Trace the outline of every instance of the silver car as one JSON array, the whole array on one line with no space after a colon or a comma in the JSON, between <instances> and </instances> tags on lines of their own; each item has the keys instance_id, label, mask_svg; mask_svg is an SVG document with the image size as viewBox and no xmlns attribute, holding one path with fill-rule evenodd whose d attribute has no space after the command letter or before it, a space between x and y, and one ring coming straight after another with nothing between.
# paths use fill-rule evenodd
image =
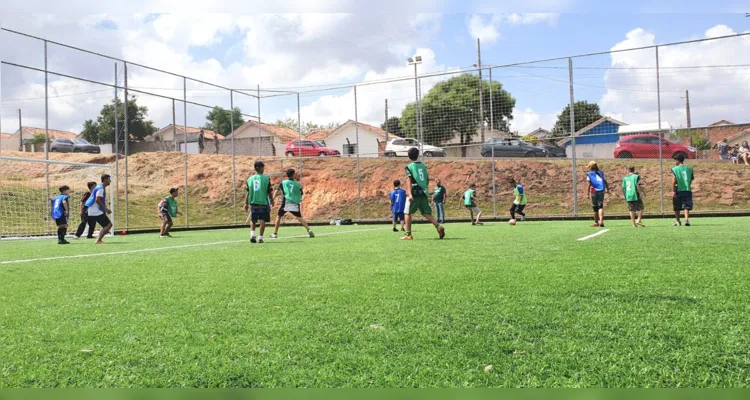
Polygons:
<instances>
[{"instance_id":1,"label":"silver car","mask_svg":"<svg viewBox=\"0 0 750 400\"><path fill-rule=\"evenodd\" d=\"M72 152L76 153L81 152L96 154L100 154L101 150L99 146L91 144L84 139L79 138L73 139L62 138L60 139L55 139L50 145L49 152Z\"/></svg>"}]
</instances>

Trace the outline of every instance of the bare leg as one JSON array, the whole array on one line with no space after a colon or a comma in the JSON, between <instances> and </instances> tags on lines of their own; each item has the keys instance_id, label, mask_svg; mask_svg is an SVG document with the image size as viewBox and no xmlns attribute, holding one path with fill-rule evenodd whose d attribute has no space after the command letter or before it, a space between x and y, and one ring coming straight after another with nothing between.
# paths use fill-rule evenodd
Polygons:
<instances>
[{"instance_id":1,"label":"bare leg","mask_svg":"<svg viewBox=\"0 0 750 400\"><path fill-rule=\"evenodd\" d=\"M278 215L275 221L274 228L274 235L277 235L278 233L279 228L282 216Z\"/></svg>"},{"instance_id":2,"label":"bare leg","mask_svg":"<svg viewBox=\"0 0 750 400\"><path fill-rule=\"evenodd\" d=\"M689 215L690 211L688 209L684 209L684 214L686 222L687 221L689 221Z\"/></svg>"},{"instance_id":3,"label":"bare leg","mask_svg":"<svg viewBox=\"0 0 750 400\"><path fill-rule=\"evenodd\" d=\"M266 223L263 219L260 223L260 227L259 234L261 238L264 234L265 229L266 225Z\"/></svg>"},{"instance_id":4,"label":"bare leg","mask_svg":"<svg viewBox=\"0 0 750 400\"><path fill-rule=\"evenodd\" d=\"M641 210L638 213L638 215L637 224L642 225L642 220L644 212L645 211Z\"/></svg>"},{"instance_id":5,"label":"bare leg","mask_svg":"<svg viewBox=\"0 0 750 400\"><path fill-rule=\"evenodd\" d=\"M678 211L673 212L675 213L675 218L677 223L680 223L680 212Z\"/></svg>"},{"instance_id":6,"label":"bare leg","mask_svg":"<svg viewBox=\"0 0 750 400\"><path fill-rule=\"evenodd\" d=\"M443 239L445 235L445 230L433 216L432 214L424 214L423 216L431 223L433 224L437 231L440 239Z\"/></svg>"},{"instance_id":7,"label":"bare leg","mask_svg":"<svg viewBox=\"0 0 750 400\"><path fill-rule=\"evenodd\" d=\"M411 235L412 219L412 215L410 214L405 214L405 219L404 217L406 230L407 235Z\"/></svg>"},{"instance_id":8,"label":"bare leg","mask_svg":"<svg viewBox=\"0 0 750 400\"><path fill-rule=\"evenodd\" d=\"M305 219L301 217L296 217L296 218L305 229L309 231L310 229L310 228Z\"/></svg>"},{"instance_id":9,"label":"bare leg","mask_svg":"<svg viewBox=\"0 0 750 400\"><path fill-rule=\"evenodd\" d=\"M482 213L481 211L477 214L476 223L477 224L481 224L481 219L480 221Z\"/></svg>"},{"instance_id":10,"label":"bare leg","mask_svg":"<svg viewBox=\"0 0 750 400\"><path fill-rule=\"evenodd\" d=\"M165 228L164 233L165 235L169 235L169 233L173 225L172 222L167 222Z\"/></svg>"},{"instance_id":11,"label":"bare leg","mask_svg":"<svg viewBox=\"0 0 750 400\"><path fill-rule=\"evenodd\" d=\"M108 234L112 227L112 226L111 222L110 224L100 230L96 244L103 244L103 237L107 234Z\"/></svg>"},{"instance_id":12,"label":"bare leg","mask_svg":"<svg viewBox=\"0 0 750 400\"><path fill-rule=\"evenodd\" d=\"M635 219L635 212L631 211L629 213L631 221L633 227L637 227L637 225Z\"/></svg>"},{"instance_id":13,"label":"bare leg","mask_svg":"<svg viewBox=\"0 0 750 400\"><path fill-rule=\"evenodd\" d=\"M599 212L599 226L604 225L604 219L603 221L604 215L604 209L602 208L600 208L598 212Z\"/></svg>"}]
</instances>

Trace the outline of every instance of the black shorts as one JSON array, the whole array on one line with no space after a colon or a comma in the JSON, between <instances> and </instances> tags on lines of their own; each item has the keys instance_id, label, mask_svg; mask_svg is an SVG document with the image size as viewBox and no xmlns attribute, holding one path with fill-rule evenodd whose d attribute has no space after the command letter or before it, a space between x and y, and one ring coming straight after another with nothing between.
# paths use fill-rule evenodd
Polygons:
<instances>
[{"instance_id":1,"label":"black shorts","mask_svg":"<svg viewBox=\"0 0 750 400\"><path fill-rule=\"evenodd\" d=\"M63 216L55 220L56 226L60 227L63 226L67 226L68 224L68 218L65 216Z\"/></svg>"},{"instance_id":2,"label":"black shorts","mask_svg":"<svg viewBox=\"0 0 750 400\"><path fill-rule=\"evenodd\" d=\"M298 211L289 211L285 210L286 204L285 198L282 202L281 206L278 211L278 217L282 217L288 213L291 214L296 217L301 218L302 218L301 212L301 208L298 204Z\"/></svg>"},{"instance_id":3,"label":"black shorts","mask_svg":"<svg viewBox=\"0 0 750 400\"><path fill-rule=\"evenodd\" d=\"M602 190L601 192L597 191L590 194L592 206L593 207L597 209L600 209L604 207L604 200L605 194Z\"/></svg>"},{"instance_id":4,"label":"black shorts","mask_svg":"<svg viewBox=\"0 0 750 400\"><path fill-rule=\"evenodd\" d=\"M629 212L639 212L644 210L644 206L643 201L639 199L640 200L632 201L628 201L628 208Z\"/></svg>"},{"instance_id":5,"label":"black shorts","mask_svg":"<svg viewBox=\"0 0 750 400\"><path fill-rule=\"evenodd\" d=\"M524 208L525 210L526 205L521 205L513 203L510 210L513 212L518 212L519 214L523 214Z\"/></svg>"},{"instance_id":6,"label":"black shorts","mask_svg":"<svg viewBox=\"0 0 750 400\"><path fill-rule=\"evenodd\" d=\"M269 207L265 205L251 205L251 222L256 223L259 221L270 222L270 216Z\"/></svg>"},{"instance_id":7,"label":"black shorts","mask_svg":"<svg viewBox=\"0 0 750 400\"><path fill-rule=\"evenodd\" d=\"M161 216L162 221L169 223L173 223L171 215L166 211L162 211Z\"/></svg>"},{"instance_id":8,"label":"black shorts","mask_svg":"<svg viewBox=\"0 0 750 400\"><path fill-rule=\"evenodd\" d=\"M693 205L692 192L688 191L679 191L674 193L673 200L673 208L676 213L682 210L693 210Z\"/></svg>"},{"instance_id":9,"label":"black shorts","mask_svg":"<svg viewBox=\"0 0 750 400\"><path fill-rule=\"evenodd\" d=\"M93 220L96 224L98 224L103 228L112 224L110 220L106 214L102 214L98 216L89 216L89 221Z\"/></svg>"}]
</instances>

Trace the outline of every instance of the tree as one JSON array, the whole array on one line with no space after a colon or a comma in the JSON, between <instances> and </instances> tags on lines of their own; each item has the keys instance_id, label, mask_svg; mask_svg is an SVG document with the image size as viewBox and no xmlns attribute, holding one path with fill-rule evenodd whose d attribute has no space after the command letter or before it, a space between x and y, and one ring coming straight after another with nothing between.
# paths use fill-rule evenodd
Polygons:
<instances>
[{"instance_id":1,"label":"tree","mask_svg":"<svg viewBox=\"0 0 750 400\"><path fill-rule=\"evenodd\" d=\"M710 150L712 147L711 143L708 141L704 134L702 130L678 129L672 135L678 138L691 138L691 146L695 147L698 150Z\"/></svg>"},{"instance_id":2,"label":"tree","mask_svg":"<svg viewBox=\"0 0 750 400\"><path fill-rule=\"evenodd\" d=\"M232 131L232 121L235 129L246 123L239 108L235 107L231 112L228 110L217 106L207 113L206 117L207 123L202 127L205 129L214 131L225 136L229 135Z\"/></svg>"},{"instance_id":3,"label":"tree","mask_svg":"<svg viewBox=\"0 0 750 400\"><path fill-rule=\"evenodd\" d=\"M337 122L333 122L326 124L317 124L309 121L307 122L302 122L301 127L301 133L305 135L315 131L322 130L331 130L336 128L341 124ZM296 132L298 128L298 123L296 119L287 116L284 120L277 120L275 124L276 126L289 129Z\"/></svg>"},{"instance_id":4,"label":"tree","mask_svg":"<svg viewBox=\"0 0 750 400\"><path fill-rule=\"evenodd\" d=\"M471 142L481 126L479 100L479 78L470 74L463 74L437 84L422 99L421 106L424 141L431 144L440 145L458 135L460 136L460 144L464 145ZM496 130L509 131L509 122L513 120L512 112L516 100L503 87L501 83L492 81L492 99L490 103L490 83L482 80L483 90L484 122L489 132L490 122ZM410 103L404 108L400 121L403 133L408 137L417 137L416 111L415 103ZM489 121L492 116L495 121ZM461 150L465 152L465 147Z\"/></svg>"},{"instance_id":5,"label":"tree","mask_svg":"<svg viewBox=\"0 0 750 400\"><path fill-rule=\"evenodd\" d=\"M398 136L403 137L403 129L401 125L401 121L399 117L393 117L388 118L387 123L387 131L391 134ZM386 130L386 123L381 123L381 129Z\"/></svg>"},{"instance_id":6,"label":"tree","mask_svg":"<svg viewBox=\"0 0 750 400\"><path fill-rule=\"evenodd\" d=\"M576 132L596 121L602 118L599 105L595 103L589 103L586 101L576 101L574 105L575 131ZM566 105L562 112L558 115L557 120L551 132L552 137L557 138L568 136L570 135L570 106Z\"/></svg>"},{"instance_id":7,"label":"tree","mask_svg":"<svg viewBox=\"0 0 750 400\"><path fill-rule=\"evenodd\" d=\"M43 133L35 133L31 138L26 141L27 144L35 145L37 144L41 144L46 142L46 135ZM50 136L50 140L54 140L54 138Z\"/></svg>"},{"instance_id":8,"label":"tree","mask_svg":"<svg viewBox=\"0 0 750 400\"><path fill-rule=\"evenodd\" d=\"M82 137L94 144L109 143L115 144L115 114L114 112L116 100L120 135L121 139L124 134L125 106L118 98L102 108L96 121L90 120L86 120L83 125ZM152 121L146 120L148 112L147 106L138 106L136 97L132 97L128 102L128 134L132 140L139 141L152 134L157 131Z\"/></svg>"}]
</instances>

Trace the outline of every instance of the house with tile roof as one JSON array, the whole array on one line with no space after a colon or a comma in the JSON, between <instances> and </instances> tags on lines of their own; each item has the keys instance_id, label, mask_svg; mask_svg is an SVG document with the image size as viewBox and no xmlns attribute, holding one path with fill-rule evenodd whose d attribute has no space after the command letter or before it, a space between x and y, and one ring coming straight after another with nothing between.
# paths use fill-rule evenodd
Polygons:
<instances>
[{"instance_id":1,"label":"house with tile roof","mask_svg":"<svg viewBox=\"0 0 750 400\"><path fill-rule=\"evenodd\" d=\"M198 141L198 137L201 130L204 130L204 136L206 141L214 140L217 136L219 140L223 140L224 136L214 131L197 127L185 127L181 125L177 125L169 124L169 125L160 129L155 133L144 138L145 141L150 142L159 140L164 141L174 141L177 137L177 142L182 143L184 139L185 132L187 131L187 142L189 143Z\"/></svg>"},{"instance_id":2,"label":"house with tile roof","mask_svg":"<svg viewBox=\"0 0 750 400\"><path fill-rule=\"evenodd\" d=\"M28 144L29 140L36 135L45 135L46 131L45 128L41 128L24 126L12 134L2 138L2 142L0 144L3 150L13 150L18 151L21 147L21 141L22 139L24 144ZM79 134L72 132L53 129L48 129L50 142L55 140L64 138L69 139L73 139L77 138ZM31 150L29 147L23 151Z\"/></svg>"},{"instance_id":3,"label":"house with tile roof","mask_svg":"<svg viewBox=\"0 0 750 400\"><path fill-rule=\"evenodd\" d=\"M256 138L259 136L262 138L271 138L273 146L273 155L281 155L289 142L298 139L300 135L296 131L286 128L264 123L253 120L249 120L239 127L231 134L225 138L230 139L233 135L236 139L249 138Z\"/></svg>"},{"instance_id":4,"label":"house with tile roof","mask_svg":"<svg viewBox=\"0 0 750 400\"><path fill-rule=\"evenodd\" d=\"M359 150L360 157L377 157L381 156L385 148L386 142L386 132L381 128L360 122L358 123L352 120L349 120L326 135L324 140L327 146L340 151L342 156L355 156ZM317 131L321 133L313 133L318 137L323 135L322 131ZM396 137L392 135L389 135L389 139ZM311 139L314 140L322 140L320 139Z\"/></svg>"},{"instance_id":5,"label":"house with tile roof","mask_svg":"<svg viewBox=\"0 0 750 400\"><path fill-rule=\"evenodd\" d=\"M726 138L729 145L741 144L742 141L750 141L750 123L735 123L726 120L722 120L703 127L692 127L690 130L694 132L698 131L702 136L706 138L712 147ZM679 138L679 142L684 145L690 145L690 137ZM714 150L707 153L709 159L719 159L718 155Z\"/></svg>"},{"instance_id":6,"label":"house with tile roof","mask_svg":"<svg viewBox=\"0 0 750 400\"><path fill-rule=\"evenodd\" d=\"M309 140L320 141L325 141L330 135L334 130L332 129L326 129L322 130L312 131L305 136L305 139Z\"/></svg>"}]
</instances>

